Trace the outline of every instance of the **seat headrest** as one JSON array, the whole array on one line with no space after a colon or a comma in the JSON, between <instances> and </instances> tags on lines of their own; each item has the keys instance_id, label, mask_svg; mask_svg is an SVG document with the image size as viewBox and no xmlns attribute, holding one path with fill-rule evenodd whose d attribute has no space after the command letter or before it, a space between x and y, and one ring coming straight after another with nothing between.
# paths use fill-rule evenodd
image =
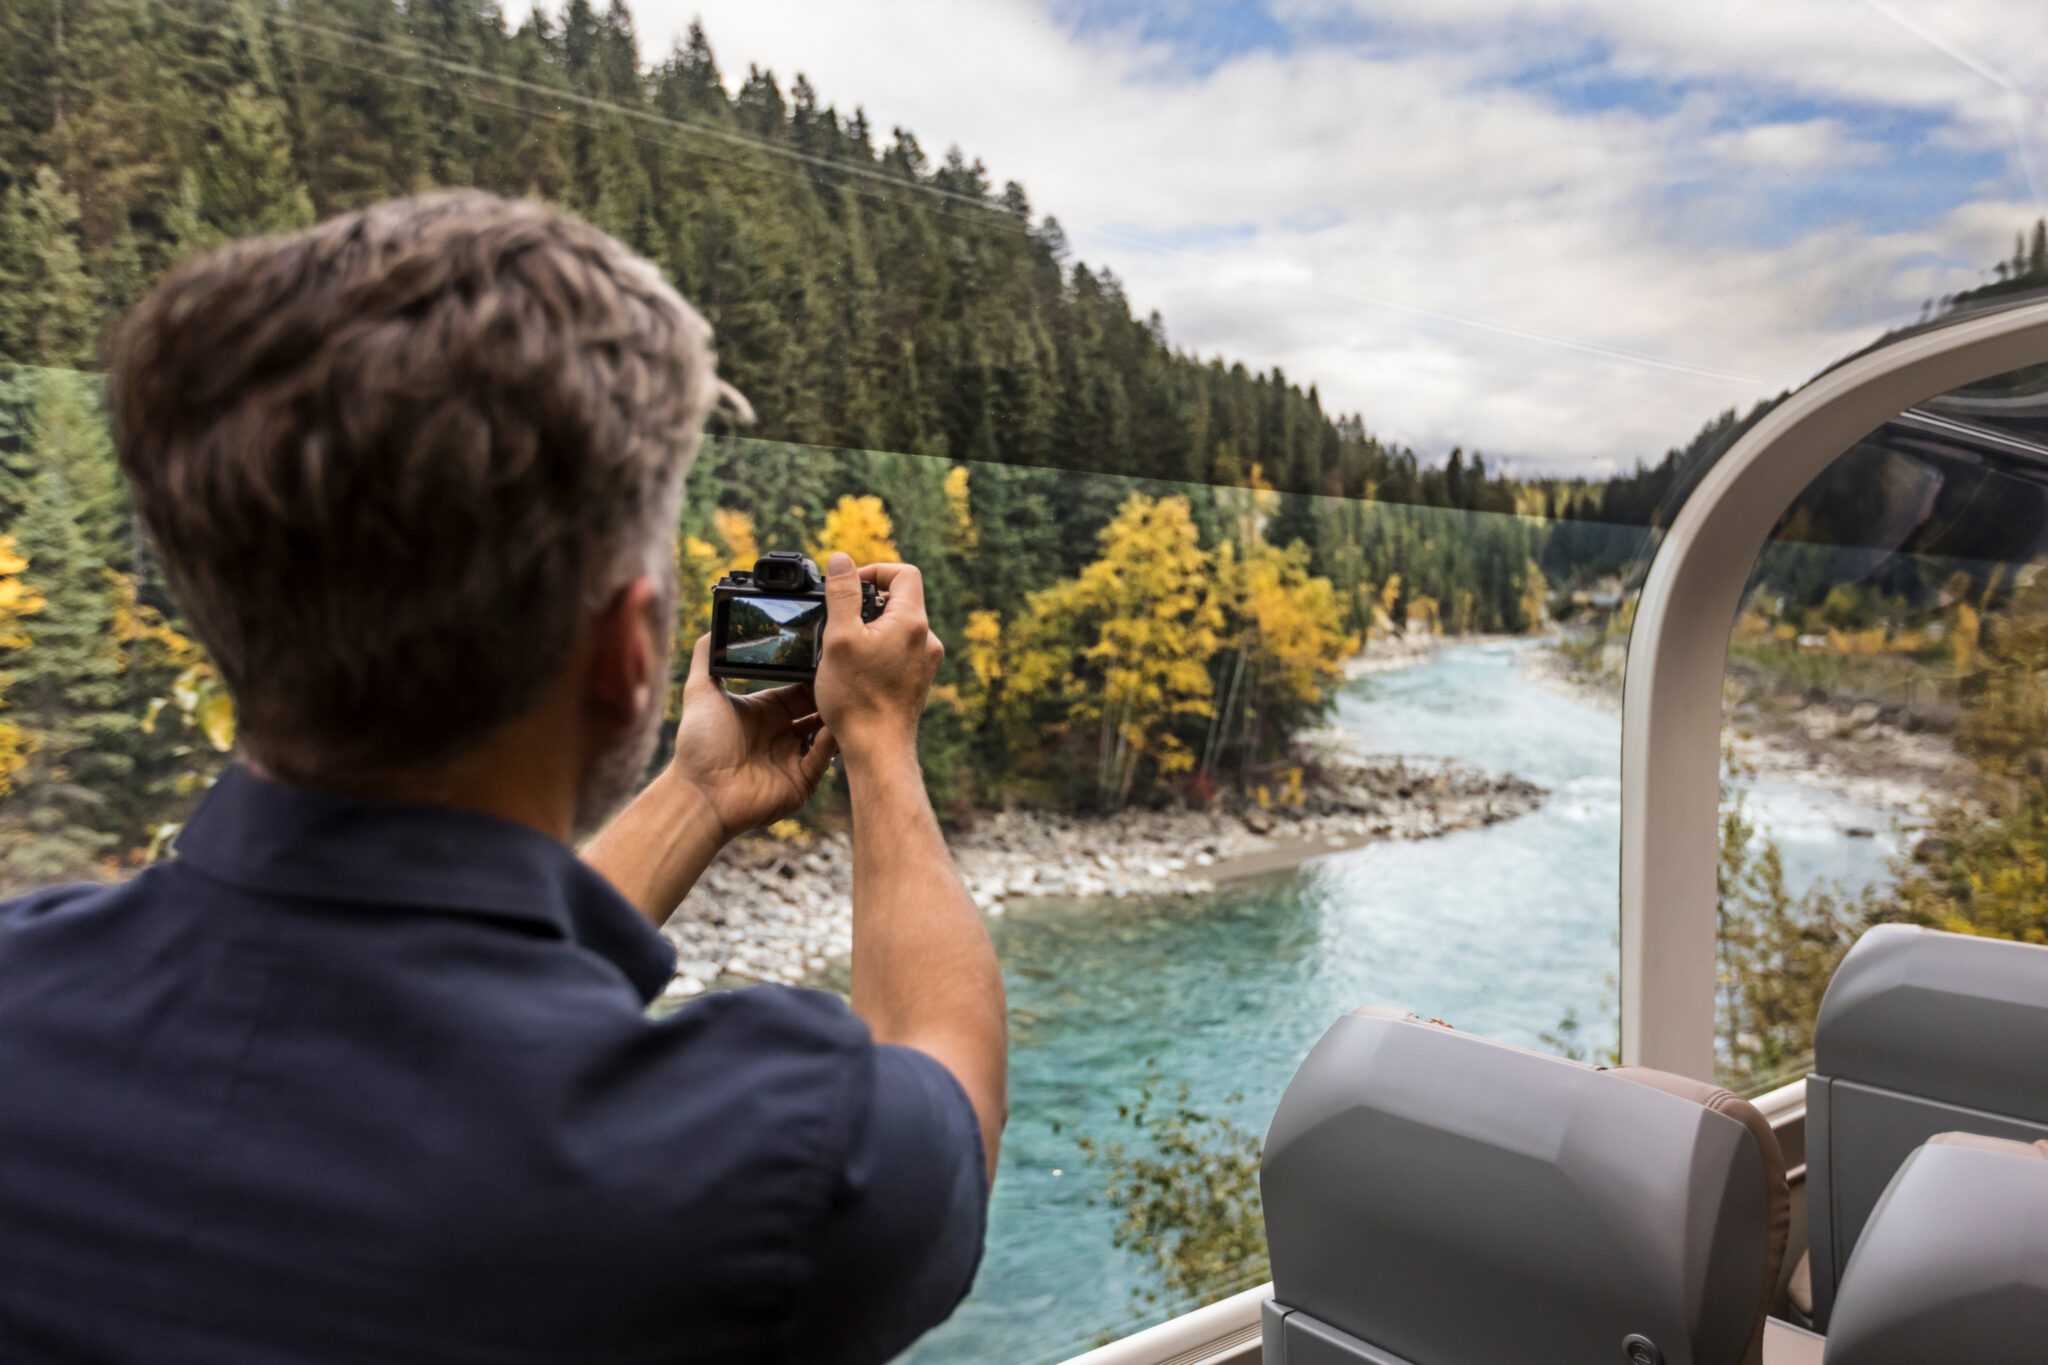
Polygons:
<instances>
[{"instance_id":1,"label":"seat headrest","mask_svg":"<svg viewBox=\"0 0 2048 1365\"><path fill-rule=\"evenodd\" d=\"M1492 1042L1393 1011L1375 1010L1341 1018L1311 1052L1283 1098L1268 1137L1261 1177L1277 1303L1413 1364L1627 1359L1625 1339L1640 1336L1667 1360L1729 1365L1759 1361L1762 1327L1789 1223L1782 1157L1770 1130L1752 1106L1715 1087L1642 1069L1604 1070Z\"/></svg>"},{"instance_id":2,"label":"seat headrest","mask_svg":"<svg viewBox=\"0 0 2048 1365\"><path fill-rule=\"evenodd\" d=\"M2048 946L1946 933L1909 926L1887 925L1868 929L1847 954L1827 988L1815 1026L1815 1074L2048 1124Z\"/></svg>"},{"instance_id":3,"label":"seat headrest","mask_svg":"<svg viewBox=\"0 0 2048 1365\"><path fill-rule=\"evenodd\" d=\"M1611 1075L1670 1094L1740 1122L1756 1146L1764 1166L1764 1185L1767 1201L1768 1248L1765 1285L1758 1308L1751 1342L1744 1356L1744 1365L1761 1365L1765 1322L1775 1292L1789 1237L1791 1221L1790 1196L1785 1161L1774 1131L1762 1114L1752 1103L1713 1083L1644 1067L1626 1066L1613 1069Z\"/></svg>"},{"instance_id":4,"label":"seat headrest","mask_svg":"<svg viewBox=\"0 0 2048 1365\"><path fill-rule=\"evenodd\" d=\"M1842 1278L1828 1330L1827 1365L1919 1365L1932 1361L1967 1361L1974 1365L2030 1365L2041 1360L2048 1337L2048 1141L2028 1143L1967 1133L1946 1133L1931 1138L1901 1164L1872 1213Z\"/></svg>"}]
</instances>

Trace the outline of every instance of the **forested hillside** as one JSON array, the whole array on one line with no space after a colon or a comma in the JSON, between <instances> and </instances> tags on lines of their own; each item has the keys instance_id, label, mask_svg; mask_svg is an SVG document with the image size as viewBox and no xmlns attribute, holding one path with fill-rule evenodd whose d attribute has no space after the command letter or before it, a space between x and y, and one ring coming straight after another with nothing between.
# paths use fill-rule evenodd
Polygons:
<instances>
[{"instance_id":1,"label":"forested hillside","mask_svg":"<svg viewBox=\"0 0 2048 1365\"><path fill-rule=\"evenodd\" d=\"M545 198L600 224L658 262L716 326L724 371L753 401L759 425L716 440L694 473L682 540L685 632L700 627L707 583L765 546L909 556L925 566L951 655L927 735L927 766L950 809L1013 795L1083 808L1258 779L1330 697L1342 655L1373 629L1524 630L1545 613L1544 525L1520 513L1597 509L1596 488L1516 486L1460 452L1436 468L1372 438L1359 417L1326 413L1314 388L1174 349L1159 317L1135 318L1113 273L1071 259L1058 223L956 150L935 161L906 129L883 132L761 69L728 88L702 30L647 65L623 4L599 13L585 0L511 24L488 0L69 0L0 14L0 648L6 663L0 832L15 885L107 868L145 854L232 745L232 707L181 625L128 515L92 378L111 324L177 259L239 235L284 230L389 195L454 184ZM1612 563L1634 543L1626 536L1590 549Z\"/></svg>"},{"instance_id":2,"label":"forested hillside","mask_svg":"<svg viewBox=\"0 0 2048 1365\"><path fill-rule=\"evenodd\" d=\"M239 235L291 229L378 198L452 184L541 197L600 224L657 262L716 326L723 367L761 416L747 432L721 431L694 472L681 552L694 589L764 547L902 554L925 565L951 653L927 747L936 786L955 809L1011 795L1085 807L1250 781L1287 757L1290 733L1327 703L1342 653L1376 630L1523 631L1538 623L1559 586L1627 566L1679 459L1613 483L1508 480L1460 450L1435 463L1372 437L1363 417L1327 412L1314 385L1175 348L1160 317L1136 318L1112 270L1073 260L1057 221L957 149L934 158L908 129L877 130L797 77L722 74L702 29L649 62L624 4L578 1L516 19L486 0L67 0L0 10L0 622L0 781L11 781L0 840L48 852L13 864L19 880L137 853L217 761L233 720L130 523L91 379L111 324L177 259ZM684 630L701 624L701 595L685 602Z\"/></svg>"}]
</instances>

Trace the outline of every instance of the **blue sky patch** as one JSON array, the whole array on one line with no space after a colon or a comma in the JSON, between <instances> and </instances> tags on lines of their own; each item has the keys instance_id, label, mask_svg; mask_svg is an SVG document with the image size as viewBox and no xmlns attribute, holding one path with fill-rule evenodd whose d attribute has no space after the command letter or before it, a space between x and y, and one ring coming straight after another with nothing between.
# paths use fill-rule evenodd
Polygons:
<instances>
[{"instance_id":1,"label":"blue sky patch","mask_svg":"<svg viewBox=\"0 0 2048 1365\"><path fill-rule=\"evenodd\" d=\"M1149 4L1138 0L1059 0L1055 11L1062 23L1075 33L1129 32L1147 44L1164 44L1176 50L1190 75L1203 76L1237 57L1255 51L1286 53L1296 48L1296 36L1258 0L1222 0L1218 3Z\"/></svg>"}]
</instances>

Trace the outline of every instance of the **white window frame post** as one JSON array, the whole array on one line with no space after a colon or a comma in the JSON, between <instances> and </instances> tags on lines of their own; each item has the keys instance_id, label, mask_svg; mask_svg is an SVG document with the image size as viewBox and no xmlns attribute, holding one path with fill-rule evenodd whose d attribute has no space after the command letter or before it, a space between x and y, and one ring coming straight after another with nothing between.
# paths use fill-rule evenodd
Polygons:
<instances>
[{"instance_id":1,"label":"white window frame post","mask_svg":"<svg viewBox=\"0 0 2048 1365\"><path fill-rule=\"evenodd\" d=\"M1705 1079L1713 1077L1716 973L1716 877L1722 705L1728 642L1744 585L1773 525L1803 488L1846 450L1897 414L1955 388L2048 359L2048 302L2035 302L1911 335L1845 362L1783 401L1725 453L1681 508L1652 563L1629 638L1624 681L1621 808L1621 1036L1623 1061Z\"/></svg>"}]
</instances>

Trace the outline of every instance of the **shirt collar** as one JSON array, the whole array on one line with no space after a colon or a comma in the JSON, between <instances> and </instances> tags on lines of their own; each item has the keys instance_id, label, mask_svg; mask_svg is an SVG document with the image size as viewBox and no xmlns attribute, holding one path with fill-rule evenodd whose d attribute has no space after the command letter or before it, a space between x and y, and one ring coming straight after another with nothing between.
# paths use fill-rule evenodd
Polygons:
<instances>
[{"instance_id":1,"label":"shirt collar","mask_svg":"<svg viewBox=\"0 0 2048 1365\"><path fill-rule=\"evenodd\" d=\"M178 859L221 881L259 892L400 910L450 911L545 925L561 937L600 954L624 972L644 1000L652 1000L672 973L673 948L610 884L562 843L522 825L482 813L437 805L363 800L265 780L239 764L229 766L176 838Z\"/></svg>"}]
</instances>

